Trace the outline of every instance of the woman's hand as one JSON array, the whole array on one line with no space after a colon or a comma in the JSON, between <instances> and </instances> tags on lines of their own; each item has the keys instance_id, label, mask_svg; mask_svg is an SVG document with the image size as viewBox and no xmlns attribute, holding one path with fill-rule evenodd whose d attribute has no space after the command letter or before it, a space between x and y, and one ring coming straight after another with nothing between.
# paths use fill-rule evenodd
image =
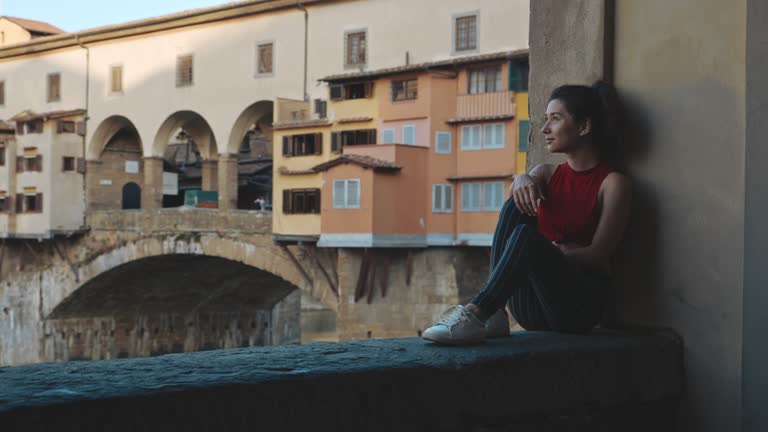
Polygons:
<instances>
[{"instance_id":1,"label":"woman's hand","mask_svg":"<svg viewBox=\"0 0 768 432\"><path fill-rule=\"evenodd\" d=\"M511 195L518 209L529 216L536 216L539 205L542 199L546 199L540 188L531 176L525 174L515 176L511 189Z\"/></svg>"}]
</instances>

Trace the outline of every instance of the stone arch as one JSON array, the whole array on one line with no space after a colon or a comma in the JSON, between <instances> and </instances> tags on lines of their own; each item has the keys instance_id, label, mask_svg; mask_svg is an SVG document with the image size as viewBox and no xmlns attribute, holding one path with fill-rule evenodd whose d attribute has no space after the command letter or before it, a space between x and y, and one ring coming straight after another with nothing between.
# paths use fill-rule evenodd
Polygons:
<instances>
[{"instance_id":1,"label":"stone arch","mask_svg":"<svg viewBox=\"0 0 768 432\"><path fill-rule=\"evenodd\" d=\"M142 146L140 136L134 124L126 117L118 115L114 115L103 120L95 130L89 143L86 158L89 160L98 160L107 145L120 131L127 131L135 133L137 139L140 147Z\"/></svg>"},{"instance_id":2,"label":"stone arch","mask_svg":"<svg viewBox=\"0 0 768 432\"><path fill-rule=\"evenodd\" d=\"M65 277L61 274L56 278L61 280L59 293L51 293L52 304L46 308L49 314L80 287L99 276L119 267L139 260L172 255L192 255L219 258L243 264L274 275L308 294L323 304L334 310L338 309L338 301L336 296L319 273L315 274L314 269L305 269L312 277L311 283L296 267L285 251L274 245L264 246L230 237L224 237L217 234L184 234L161 237L146 237L131 241L108 250L101 254L90 259L85 263L76 267L76 279L71 273Z\"/></svg>"},{"instance_id":3,"label":"stone arch","mask_svg":"<svg viewBox=\"0 0 768 432\"><path fill-rule=\"evenodd\" d=\"M121 197L124 185L132 182L142 189L144 182L144 177L142 172L143 160L143 153L140 135L132 122L125 117L116 115L107 118L98 125L88 146L86 186L88 211L113 210L123 209Z\"/></svg>"},{"instance_id":4,"label":"stone arch","mask_svg":"<svg viewBox=\"0 0 768 432\"><path fill-rule=\"evenodd\" d=\"M208 122L199 114L193 111L177 111L169 116L161 125L156 134L150 152L150 156L157 157L162 157L169 142L177 133L182 128L196 144L200 152L203 159L208 160L216 159L217 154L216 147L216 141L214 133Z\"/></svg>"},{"instance_id":5,"label":"stone arch","mask_svg":"<svg viewBox=\"0 0 768 432\"><path fill-rule=\"evenodd\" d=\"M227 145L226 151L221 153L238 154L240 146L247 133L251 130L254 124L264 127L269 127L269 135L271 138L271 125L274 106L273 101L264 100L253 103L243 110L232 127Z\"/></svg>"}]
</instances>

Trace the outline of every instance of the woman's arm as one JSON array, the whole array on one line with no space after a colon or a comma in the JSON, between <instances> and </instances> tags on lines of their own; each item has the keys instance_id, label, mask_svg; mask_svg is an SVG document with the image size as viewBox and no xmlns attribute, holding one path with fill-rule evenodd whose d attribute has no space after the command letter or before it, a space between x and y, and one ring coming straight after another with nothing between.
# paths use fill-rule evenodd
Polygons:
<instances>
[{"instance_id":1,"label":"woman's arm","mask_svg":"<svg viewBox=\"0 0 768 432\"><path fill-rule=\"evenodd\" d=\"M615 172L608 175L603 182L600 189L600 194L602 198L602 209L598 225L591 244L586 247L575 247L567 245L557 245L569 259L582 265L601 268L605 268L620 242L629 219L631 203L631 185L629 179L620 173Z\"/></svg>"},{"instance_id":2,"label":"woman's arm","mask_svg":"<svg viewBox=\"0 0 768 432\"><path fill-rule=\"evenodd\" d=\"M510 193L517 207L523 212L531 216L535 216L541 199L547 199L544 193L547 184L555 168L555 165L545 164L540 164L533 168L529 174L516 175L510 189Z\"/></svg>"}]
</instances>

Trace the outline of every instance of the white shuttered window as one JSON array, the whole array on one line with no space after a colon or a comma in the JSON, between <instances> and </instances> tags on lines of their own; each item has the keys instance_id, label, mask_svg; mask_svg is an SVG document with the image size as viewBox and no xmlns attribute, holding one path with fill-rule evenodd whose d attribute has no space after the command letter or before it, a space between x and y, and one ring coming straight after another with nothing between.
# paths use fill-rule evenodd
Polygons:
<instances>
[{"instance_id":1,"label":"white shuttered window","mask_svg":"<svg viewBox=\"0 0 768 432\"><path fill-rule=\"evenodd\" d=\"M412 145L416 145L416 125L404 125L402 131L403 139L402 144Z\"/></svg>"},{"instance_id":2,"label":"white shuttered window","mask_svg":"<svg viewBox=\"0 0 768 432\"><path fill-rule=\"evenodd\" d=\"M452 136L450 132L436 132L435 141L435 153L442 154L451 154L451 146Z\"/></svg>"},{"instance_id":3,"label":"white shuttered window","mask_svg":"<svg viewBox=\"0 0 768 432\"><path fill-rule=\"evenodd\" d=\"M432 209L434 213L448 213L453 211L453 186L449 184L434 184L432 191Z\"/></svg>"},{"instance_id":4,"label":"white shuttered window","mask_svg":"<svg viewBox=\"0 0 768 432\"><path fill-rule=\"evenodd\" d=\"M333 207L341 209L348 208L360 208L360 179L340 179L338 180L334 180L333 189Z\"/></svg>"},{"instance_id":5,"label":"white shuttered window","mask_svg":"<svg viewBox=\"0 0 768 432\"><path fill-rule=\"evenodd\" d=\"M503 205L504 199L504 182L487 182L483 183L478 182L474 183L463 183L461 189L461 211L499 211Z\"/></svg>"}]
</instances>

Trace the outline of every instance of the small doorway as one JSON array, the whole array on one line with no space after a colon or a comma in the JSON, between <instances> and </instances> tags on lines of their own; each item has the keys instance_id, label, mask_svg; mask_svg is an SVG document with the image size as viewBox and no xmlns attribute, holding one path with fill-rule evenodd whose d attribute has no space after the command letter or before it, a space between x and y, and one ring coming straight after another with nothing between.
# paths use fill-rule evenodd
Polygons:
<instances>
[{"instance_id":1,"label":"small doorway","mask_svg":"<svg viewBox=\"0 0 768 432\"><path fill-rule=\"evenodd\" d=\"M122 193L122 209L141 209L141 188L137 184L133 182L129 182L123 186Z\"/></svg>"}]
</instances>

